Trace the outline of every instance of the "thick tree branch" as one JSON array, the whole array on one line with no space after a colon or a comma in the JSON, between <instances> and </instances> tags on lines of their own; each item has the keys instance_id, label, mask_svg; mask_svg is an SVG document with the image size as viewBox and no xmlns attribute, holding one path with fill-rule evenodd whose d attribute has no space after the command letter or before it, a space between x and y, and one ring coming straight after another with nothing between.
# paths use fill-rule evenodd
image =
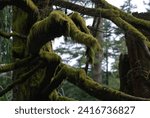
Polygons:
<instances>
[{"instance_id":1,"label":"thick tree branch","mask_svg":"<svg viewBox=\"0 0 150 118\"><path fill-rule=\"evenodd\" d=\"M9 64L1 64L0 67L0 73L11 71L23 66L24 66L28 63L34 58L32 57L28 57L22 60L17 60L16 62Z\"/></svg>"},{"instance_id":2,"label":"thick tree branch","mask_svg":"<svg viewBox=\"0 0 150 118\"><path fill-rule=\"evenodd\" d=\"M20 78L16 80L11 84L7 86L4 90L0 91L0 97L7 93L9 91L17 85L22 83L26 81L26 80L30 78L31 75L37 71L37 70L41 65L42 64L37 64L39 65L36 65L33 69L26 73L20 76Z\"/></svg>"},{"instance_id":3,"label":"thick tree branch","mask_svg":"<svg viewBox=\"0 0 150 118\"><path fill-rule=\"evenodd\" d=\"M115 14L114 17L119 15L119 17L120 17L127 22L133 25L141 26L141 27L145 28L150 29L150 21L145 20L137 18L129 14L124 12L116 7L110 4L104 0L94 0L94 2L95 2L102 8L104 9L87 8L76 4L74 4L63 0L59 0L54 3L54 5L70 9L86 15L99 17L100 15L104 18L111 20L112 15L111 13ZM109 13L106 13L107 12Z\"/></svg>"},{"instance_id":4,"label":"thick tree branch","mask_svg":"<svg viewBox=\"0 0 150 118\"><path fill-rule=\"evenodd\" d=\"M112 9L112 11L111 11L108 9L101 9L97 8L99 9L91 8L84 7L80 5L79 5L69 2L62 0L58 0L60 1L57 1L53 4L60 7L69 9L75 11L79 12L79 13L91 16L95 16L98 17L102 15L103 18L109 18L107 13L109 12L109 15L112 15L111 12L115 12L115 15L118 15L118 11Z\"/></svg>"},{"instance_id":5,"label":"thick tree branch","mask_svg":"<svg viewBox=\"0 0 150 118\"><path fill-rule=\"evenodd\" d=\"M0 31L0 36L5 37L3 38L8 38L9 39L11 37L16 37L22 39L27 39L27 37L23 35L21 35L18 33L17 32L9 33L4 32Z\"/></svg>"},{"instance_id":6,"label":"thick tree branch","mask_svg":"<svg viewBox=\"0 0 150 118\"><path fill-rule=\"evenodd\" d=\"M94 1L98 2L96 3L99 4L101 8L109 9L113 9L118 11L120 14L121 18L128 22L129 23L135 25L140 26L144 28L150 29L150 21L145 20L137 18L132 15L125 12L124 12L118 8L108 3L107 1L103 0L92 0Z\"/></svg>"},{"instance_id":7,"label":"thick tree branch","mask_svg":"<svg viewBox=\"0 0 150 118\"><path fill-rule=\"evenodd\" d=\"M85 91L92 96L93 96L101 100L134 100L132 101L139 100L150 100L150 99L143 98L139 97L132 96L124 93L117 90L112 89L102 85L98 83L93 81L92 79L88 77L84 71L80 69L75 69L71 67L65 65L61 67L63 67L63 69L62 74L67 76L65 77L68 78L68 81L74 84Z\"/></svg>"},{"instance_id":8,"label":"thick tree branch","mask_svg":"<svg viewBox=\"0 0 150 118\"><path fill-rule=\"evenodd\" d=\"M57 53L51 52L51 53L47 51L41 51L40 54L41 59L43 59L50 63L54 62L58 62L59 64L61 61L61 57L56 54Z\"/></svg>"},{"instance_id":9,"label":"thick tree branch","mask_svg":"<svg viewBox=\"0 0 150 118\"><path fill-rule=\"evenodd\" d=\"M28 36L28 40L27 45L28 53L37 55L42 46L47 42L54 39L54 38L59 37L62 35L66 36L70 36L71 38L79 43L83 44L91 48L91 55L95 55L93 54L98 50L100 50L100 46L96 39L91 35L80 31L71 19L62 12L60 11L52 11L49 16L41 21L39 21L33 25ZM91 62L92 63L93 59Z\"/></svg>"},{"instance_id":10,"label":"thick tree branch","mask_svg":"<svg viewBox=\"0 0 150 118\"><path fill-rule=\"evenodd\" d=\"M53 4L60 6L60 7L64 7L72 10L77 11L83 14L94 16L98 16L96 17L102 16L102 17L110 20L114 22L117 26L121 28L126 32L129 30L130 32L134 32L132 34L139 37L139 40L143 40L144 44L145 44L149 47L150 47L150 43L148 39L140 32L134 27L130 24L142 25L142 27L150 29L150 22L145 20L139 19L122 11L106 2L105 0L97 0L97 1L103 9L96 9L90 8L86 8L82 6L78 5L68 2L61 0L56 2Z\"/></svg>"},{"instance_id":11,"label":"thick tree branch","mask_svg":"<svg viewBox=\"0 0 150 118\"><path fill-rule=\"evenodd\" d=\"M94 81L86 75L85 71L81 69L76 69L71 67L64 64L60 64L57 69L54 77L53 80L49 86L47 87L45 92L43 92L43 95L46 95L44 99L47 99L48 94L52 94L53 96L53 91L55 91L65 78L66 79L70 82L74 84L86 92L90 95L95 97L100 100L128 100L133 101L138 100L147 101L147 100L149 101L150 99L146 98L137 97L121 92L117 90L112 89L102 85Z\"/></svg>"}]
</instances>

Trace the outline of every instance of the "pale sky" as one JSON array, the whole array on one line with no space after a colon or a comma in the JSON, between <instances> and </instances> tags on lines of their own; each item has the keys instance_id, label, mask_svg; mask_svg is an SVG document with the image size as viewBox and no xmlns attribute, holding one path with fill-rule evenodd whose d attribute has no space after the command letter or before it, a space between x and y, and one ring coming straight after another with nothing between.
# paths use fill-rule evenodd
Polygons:
<instances>
[{"instance_id":1,"label":"pale sky","mask_svg":"<svg viewBox=\"0 0 150 118\"><path fill-rule=\"evenodd\" d=\"M150 1L148 0L132 0L132 4L136 5L138 7L133 11L136 12L144 12L145 10L144 6L145 7L144 5L143 2L144 1L147 3ZM105 0L108 2L113 5L118 7L122 5L123 5L123 4L125 0Z\"/></svg>"}]
</instances>

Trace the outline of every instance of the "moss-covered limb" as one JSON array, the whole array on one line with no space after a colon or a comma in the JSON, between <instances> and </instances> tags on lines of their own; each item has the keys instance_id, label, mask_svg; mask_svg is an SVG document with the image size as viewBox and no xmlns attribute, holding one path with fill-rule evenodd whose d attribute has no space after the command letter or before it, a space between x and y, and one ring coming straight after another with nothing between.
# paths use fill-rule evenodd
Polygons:
<instances>
[{"instance_id":1,"label":"moss-covered limb","mask_svg":"<svg viewBox=\"0 0 150 118\"><path fill-rule=\"evenodd\" d=\"M145 36L138 30L130 24L124 20L119 17L111 17L111 21L113 21L117 26L121 28L127 33L128 32L132 32L132 33L138 40L142 40L148 47L150 47L150 43L146 36Z\"/></svg>"},{"instance_id":2,"label":"moss-covered limb","mask_svg":"<svg viewBox=\"0 0 150 118\"><path fill-rule=\"evenodd\" d=\"M82 19L84 18L80 16L79 13L75 12L70 15L69 16L73 21L75 24L79 29L81 31L85 33L90 34L90 31L87 27L84 19ZM87 70L89 62L92 63L93 63L95 53L92 48L91 48L87 46L86 52L87 58L86 65L85 69L87 73Z\"/></svg>"},{"instance_id":3,"label":"moss-covered limb","mask_svg":"<svg viewBox=\"0 0 150 118\"><path fill-rule=\"evenodd\" d=\"M28 37L27 47L29 52L27 53L36 54L36 56L39 52L39 51L43 45L49 41L55 39L53 38L60 37L62 35L67 35L65 34L69 32L67 30L69 29L68 26L67 20L63 17L57 13L55 12L51 12L49 16L46 18L42 20L35 23L31 29L29 34Z\"/></svg>"},{"instance_id":4,"label":"moss-covered limb","mask_svg":"<svg viewBox=\"0 0 150 118\"><path fill-rule=\"evenodd\" d=\"M149 101L150 99L147 99L138 97L132 96L116 90L109 88L95 82L91 79L86 79L88 78L83 79L73 80L73 78L70 79L69 77L68 81L76 85L78 85L78 87L82 89L88 93L88 94L97 98L98 99L103 100L107 100L111 101L112 99L113 101L120 100L118 101L122 100L125 101L123 100L128 100L132 101L133 99L133 101L137 100L141 100L145 101L147 100Z\"/></svg>"},{"instance_id":5,"label":"moss-covered limb","mask_svg":"<svg viewBox=\"0 0 150 118\"><path fill-rule=\"evenodd\" d=\"M125 30L126 32L128 28L129 29L134 29L134 31L133 32L139 36L149 48L150 44L144 35L141 33L135 28L131 25L129 26L130 22L132 24L140 25L139 26L143 25L143 27L148 28L150 28L150 22L148 21L147 21L140 19L137 18L124 12L113 6L103 0L99 0L99 2L103 7L105 9L98 9L86 8L79 5L76 5L72 3L66 2L61 0L59 1L58 1L54 4L62 7L70 8L69 9L77 11L84 14L93 16L97 16L99 17L101 13L101 16L110 20L111 20L119 27ZM121 22L116 22L119 20ZM125 25L120 25L122 23Z\"/></svg>"},{"instance_id":6,"label":"moss-covered limb","mask_svg":"<svg viewBox=\"0 0 150 118\"><path fill-rule=\"evenodd\" d=\"M117 10L111 9L112 10L108 9L104 9L96 8L98 9L92 8L90 8L84 7L80 5L79 5L69 2L62 0L58 0L60 1L56 1L54 4L54 5L69 9L71 9L71 10L79 12L79 13L87 15L92 16L100 17L101 15L101 17L109 19L109 16L113 17L114 16L118 16L119 14L119 13Z\"/></svg>"},{"instance_id":7,"label":"moss-covered limb","mask_svg":"<svg viewBox=\"0 0 150 118\"><path fill-rule=\"evenodd\" d=\"M51 52L51 53L47 51L40 51L40 55L41 59L43 59L47 61L49 63L57 62L60 63L61 61L61 57L56 54L57 53Z\"/></svg>"},{"instance_id":8,"label":"moss-covered limb","mask_svg":"<svg viewBox=\"0 0 150 118\"><path fill-rule=\"evenodd\" d=\"M80 31L84 32L88 34L90 34L90 30L87 28L84 18L83 20L83 16L82 18L81 15L77 12L75 12L70 15L69 16L77 27L81 30Z\"/></svg>"},{"instance_id":9,"label":"moss-covered limb","mask_svg":"<svg viewBox=\"0 0 150 118\"><path fill-rule=\"evenodd\" d=\"M97 50L102 50L102 48L101 48L99 43L98 42L96 38L95 38L89 33L88 29L84 28L86 27L85 23L82 24L83 26L80 25L80 27L78 28L79 25L76 25L77 24L72 21L74 20L72 20L62 12L58 11L57 12L63 16L65 18L66 18L69 24L69 28L70 30L69 34L72 39L79 43L86 45L88 48L89 46L92 51L93 49L93 55L95 55L95 52L99 51ZM79 16L77 21L80 22L84 22L83 19L82 20ZM85 32L83 32L80 30L78 29L81 28L83 28L81 29ZM90 63L93 63L93 61L92 59ZM77 14L76 15L77 17Z\"/></svg>"},{"instance_id":10,"label":"moss-covered limb","mask_svg":"<svg viewBox=\"0 0 150 118\"><path fill-rule=\"evenodd\" d=\"M145 28L146 28L150 29L150 22L148 21L137 18L129 14L124 12L118 8L110 4L104 0L97 0L97 2L101 7L102 8L109 10L110 12L113 11L113 12L116 11L120 14L121 18L130 23L133 24L144 27ZM103 14L102 15L102 11L103 13L105 12L104 11L98 9L86 8L82 6L71 3L63 0L58 0L60 1L56 1L54 4L57 6L63 7L76 11L80 12L80 13L92 16L97 16L98 18L100 14L103 16L101 17L107 18L109 19L106 14L106 17L105 14Z\"/></svg>"},{"instance_id":11,"label":"moss-covered limb","mask_svg":"<svg viewBox=\"0 0 150 118\"><path fill-rule=\"evenodd\" d=\"M15 87L16 85L24 83L27 79L29 79L31 75L35 73L41 65L42 64L37 64L39 65L36 65L33 69L26 73L22 74L19 78L20 79L15 80L12 84L8 85L4 90L0 91L0 98L2 96L9 91Z\"/></svg>"},{"instance_id":12,"label":"moss-covered limb","mask_svg":"<svg viewBox=\"0 0 150 118\"><path fill-rule=\"evenodd\" d=\"M49 16L46 18L34 24L30 31L29 35L28 36L27 48L28 52L29 53L37 55L42 46L49 41L55 39L53 38L60 37L61 35L68 36L72 36L70 37L79 43L83 44L89 47L94 51L91 52L97 52L95 51L100 50L100 46L96 39L91 35L80 31L71 19L66 15L63 12L59 11L52 11Z\"/></svg>"},{"instance_id":13,"label":"moss-covered limb","mask_svg":"<svg viewBox=\"0 0 150 118\"><path fill-rule=\"evenodd\" d=\"M2 31L0 31L0 36L5 37L3 38L8 38L9 39L11 37L16 37L21 39L25 39L26 41L27 37L16 32L11 33L7 33Z\"/></svg>"},{"instance_id":14,"label":"moss-covered limb","mask_svg":"<svg viewBox=\"0 0 150 118\"><path fill-rule=\"evenodd\" d=\"M74 84L82 89L92 96L93 96L101 100L150 100L150 99L148 99L137 97L132 96L116 90L109 88L98 83L93 81L91 78L87 77L86 73L83 71L85 70L77 69L67 66L62 67L64 68L62 72L61 73L67 77L69 82L70 82Z\"/></svg>"},{"instance_id":15,"label":"moss-covered limb","mask_svg":"<svg viewBox=\"0 0 150 118\"><path fill-rule=\"evenodd\" d=\"M25 58L26 59L18 60L16 62L8 64L4 64L2 65L1 63L0 68L0 73L6 72L14 70L18 68L26 65L33 60L34 57L30 57L32 56Z\"/></svg>"},{"instance_id":16,"label":"moss-covered limb","mask_svg":"<svg viewBox=\"0 0 150 118\"><path fill-rule=\"evenodd\" d=\"M135 25L140 26L147 29L150 29L150 21L145 20L137 18L132 15L125 12L124 12L118 8L108 3L107 1L103 0L97 0L97 1L100 5L102 8L108 9L112 9L117 10L120 14L121 18L130 23Z\"/></svg>"}]
</instances>

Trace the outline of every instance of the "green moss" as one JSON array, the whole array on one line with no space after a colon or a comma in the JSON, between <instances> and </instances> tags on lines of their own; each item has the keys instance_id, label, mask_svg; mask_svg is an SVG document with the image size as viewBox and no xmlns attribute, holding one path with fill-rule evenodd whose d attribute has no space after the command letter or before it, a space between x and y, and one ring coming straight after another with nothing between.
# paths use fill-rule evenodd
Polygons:
<instances>
[{"instance_id":1,"label":"green moss","mask_svg":"<svg viewBox=\"0 0 150 118\"><path fill-rule=\"evenodd\" d=\"M129 32L135 37L139 40L141 40L149 47L150 47L150 43L148 39L140 32L130 24L127 22L123 20L119 17L118 18L112 17L111 19L115 24L121 28L127 33Z\"/></svg>"},{"instance_id":2,"label":"green moss","mask_svg":"<svg viewBox=\"0 0 150 118\"><path fill-rule=\"evenodd\" d=\"M85 22L76 12L73 16L72 14L72 18L76 17L77 16L79 22L81 22L80 24L83 29L84 29L86 33L80 31L78 28L70 18L62 12L60 11L52 11L49 16L46 18L42 20L35 23L30 31L30 33L28 36L27 49L28 47L28 53L34 54L38 54L42 46L47 42L54 39L54 38L59 37L62 35L66 36L70 36L71 38L79 43L83 44L93 49L94 54L92 53L93 55L90 56L93 56L95 53L96 51L101 49L99 44L97 40L91 34L90 35L88 30L86 27ZM90 59L93 60L92 58ZM94 61L90 61L92 62Z\"/></svg>"},{"instance_id":3,"label":"green moss","mask_svg":"<svg viewBox=\"0 0 150 118\"><path fill-rule=\"evenodd\" d=\"M129 32L134 32L132 33L136 38L137 36L138 40L143 40L143 41L150 49L150 41L140 32L135 28L131 25L134 25L149 29L150 29L150 21L145 20L137 18L130 14L126 13L114 6L113 6L104 0L100 0L99 2L103 8L107 9L111 12L113 12L109 14L108 13L107 18L113 21L117 26L121 28L126 32L131 31ZM113 10L117 11L119 15L118 15L114 17L113 18L110 14L114 14L114 11ZM103 13L104 15L107 13Z\"/></svg>"},{"instance_id":4,"label":"green moss","mask_svg":"<svg viewBox=\"0 0 150 118\"><path fill-rule=\"evenodd\" d=\"M44 59L50 63L55 62L60 62L61 60L60 56L59 56L55 53L52 52L52 53L46 51L42 51L40 52L40 56L43 60Z\"/></svg>"},{"instance_id":5,"label":"green moss","mask_svg":"<svg viewBox=\"0 0 150 118\"><path fill-rule=\"evenodd\" d=\"M27 5L28 7L29 5L29 8L36 12L37 10L38 12L38 7L34 4L32 0L25 0L25 1Z\"/></svg>"},{"instance_id":6,"label":"green moss","mask_svg":"<svg viewBox=\"0 0 150 118\"><path fill-rule=\"evenodd\" d=\"M65 35L69 32L68 29L69 31L67 20L60 15L60 14L56 12L52 12L48 17L42 20L35 23L31 29L29 35L28 34L28 39L27 46L29 53L34 54L38 54L40 49L41 49L41 47L49 41L54 39L54 38L62 36L60 35Z\"/></svg>"},{"instance_id":7,"label":"green moss","mask_svg":"<svg viewBox=\"0 0 150 118\"><path fill-rule=\"evenodd\" d=\"M69 16L75 24L81 31L86 33L89 34L90 34L90 32L88 28L86 26L85 19L84 21L83 17L80 16L79 13L75 12L73 13Z\"/></svg>"}]
</instances>

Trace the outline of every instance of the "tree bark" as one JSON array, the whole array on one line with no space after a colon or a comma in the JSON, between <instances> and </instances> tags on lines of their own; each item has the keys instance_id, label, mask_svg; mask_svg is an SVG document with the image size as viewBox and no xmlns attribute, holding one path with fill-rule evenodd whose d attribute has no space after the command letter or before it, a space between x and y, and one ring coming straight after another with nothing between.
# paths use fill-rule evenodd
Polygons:
<instances>
[{"instance_id":1,"label":"tree bark","mask_svg":"<svg viewBox=\"0 0 150 118\"><path fill-rule=\"evenodd\" d=\"M94 64L92 68L92 77L94 80L95 81L101 83L102 83L102 70L101 65L102 67L103 53L99 51L95 54L95 59ZM95 39L97 39L99 44L102 44L103 38L103 34L104 33L100 32L102 28L102 24L103 20L101 16L97 17L94 17L93 23L92 26L94 29L94 31L92 31L93 36L97 38ZM95 2L95 8L98 8L99 7Z\"/></svg>"},{"instance_id":2,"label":"tree bark","mask_svg":"<svg viewBox=\"0 0 150 118\"><path fill-rule=\"evenodd\" d=\"M53 62L55 63L51 64L50 63L47 67L41 66L37 67L34 72L27 76L27 80L23 83L19 85L15 86L15 87L13 90L13 100L48 100L48 96L47 95L43 95L42 91L44 87L48 86L56 68L58 63ZM20 34L24 35L28 35L30 30L32 26L37 20L37 16L34 16L31 11L31 13L26 12L21 10L21 9L14 7L13 10L13 31L17 32ZM17 59L22 59L26 57L26 54L25 54L27 50L26 46L27 42L27 39L22 39L14 37L13 44L13 55L14 61L19 60ZM44 65L46 64L44 63L41 64L41 62L39 59L35 58L34 57L31 61L29 65L24 65L20 68L15 70L13 73L13 79L14 81L20 79L22 76L22 74L26 74L27 73L31 70L33 70L36 65ZM48 52L53 52L52 49L51 44L49 43L47 43L43 48L42 50ZM39 1L39 3L40 5L40 0L35 3L37 3L37 6Z\"/></svg>"},{"instance_id":3,"label":"tree bark","mask_svg":"<svg viewBox=\"0 0 150 118\"><path fill-rule=\"evenodd\" d=\"M148 56L146 56L146 53L145 48L147 48L145 44L137 39L137 37L133 36L132 33L126 33L125 37L126 37L127 40L126 40L128 51L130 67L131 67L127 74L128 76L128 80L129 82L132 86L132 95L148 98L150 97L150 75L149 77L150 69L150 62ZM137 28L149 39L150 35L148 34L150 33L147 29L143 29L143 28L137 25L133 24L136 28ZM150 20L149 15L145 14L141 14L135 13L137 14L132 14L135 15L137 17L142 18L148 20ZM149 52L149 48L147 51Z\"/></svg>"}]
</instances>

